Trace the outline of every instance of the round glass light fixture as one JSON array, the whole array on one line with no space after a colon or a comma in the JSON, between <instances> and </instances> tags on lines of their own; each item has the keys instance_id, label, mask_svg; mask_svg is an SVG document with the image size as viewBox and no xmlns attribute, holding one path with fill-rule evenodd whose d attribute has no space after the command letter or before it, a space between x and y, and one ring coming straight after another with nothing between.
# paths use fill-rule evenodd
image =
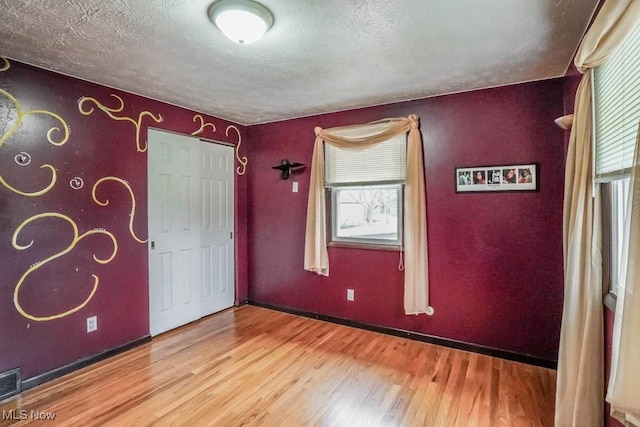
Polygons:
<instances>
[{"instance_id":1,"label":"round glass light fixture","mask_svg":"<svg viewBox=\"0 0 640 427\"><path fill-rule=\"evenodd\" d=\"M208 14L211 20L222 32L225 36L234 41L239 43L246 44L252 43L260 39L273 24L273 18L271 14L265 7L250 0L222 0L213 3L209 9Z\"/></svg>"}]
</instances>

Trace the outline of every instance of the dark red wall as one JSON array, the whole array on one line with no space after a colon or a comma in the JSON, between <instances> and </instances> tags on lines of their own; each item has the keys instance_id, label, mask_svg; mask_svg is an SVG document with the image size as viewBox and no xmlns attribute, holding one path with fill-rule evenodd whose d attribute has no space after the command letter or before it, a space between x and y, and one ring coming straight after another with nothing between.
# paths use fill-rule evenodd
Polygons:
<instances>
[{"instance_id":1,"label":"dark red wall","mask_svg":"<svg viewBox=\"0 0 640 427\"><path fill-rule=\"evenodd\" d=\"M372 324L404 329L554 360L557 356L563 291L562 214L564 156L564 132L554 125L553 120L564 113L563 81L559 79L452 95L248 127L249 156L255 166L248 180L249 268L249 298L255 301L351 319ZM412 113L420 115L424 145L428 214L430 301L435 310L435 316L406 316L403 312L403 273L397 269L399 253L369 250L329 248L330 277L324 278L303 270L303 258L306 206L315 126L328 127L362 123L387 117L406 116ZM455 194L453 174L455 166L518 164L540 162L540 192ZM305 170L284 182L272 168L284 158L309 165ZM346 288L355 288L355 302L346 301ZM292 180L300 183L300 193L291 193Z\"/></svg>"},{"instance_id":2,"label":"dark red wall","mask_svg":"<svg viewBox=\"0 0 640 427\"><path fill-rule=\"evenodd\" d=\"M141 239L147 239L147 156L136 149L136 131L132 122L111 120L103 111L96 109L90 116L79 113L78 100L84 96L93 97L107 106L118 107L120 103L109 94L118 94L124 101L124 110L112 114L137 118L143 110L163 117L161 124L146 116L141 122L141 144L146 145L147 125L190 135L200 127L193 119L195 112L90 83L48 72L11 61L10 69L0 72L0 88L16 98L23 110L47 110L62 117L70 129L69 139L64 145L54 146L46 140L47 131L54 126L63 127L57 120L46 114L27 114L17 131L0 146L0 175L10 185L22 191L33 191L44 188L51 180L51 171L39 167L48 163L57 169L57 181L51 190L39 197L27 197L16 193L0 183L0 372L22 365L24 378L30 378L75 361L148 335L148 286L147 245L134 240L129 232L128 225L132 202L127 189L118 182L105 182L96 189L100 201L109 200L109 206L100 206L91 199L92 186L102 177L116 176L129 182L138 206L134 218L134 230ZM63 318L47 321L33 321L21 315L13 304L14 291L22 275L35 264L65 249L73 240L73 226L59 218L40 218L27 225L18 236L17 244L23 246L33 241L31 248L19 250L12 245L12 237L17 228L30 217L46 213L64 214L76 223L80 234L96 229L104 229L114 234L119 250L111 262L103 265L95 262L91 257L107 258L113 249L111 239L105 235L93 235L79 241L73 250L41 266L28 275L20 291L20 301L27 312L39 316L58 314L77 306L89 295L93 284L92 273L99 277L99 286L94 296L84 308ZM237 300L244 301L247 297L246 175L236 178L237 274ZM0 92L0 134L6 135L18 120L18 106ZM237 143L236 133L230 132L227 138L224 131L231 123L205 115L205 121L213 123L218 131L207 128L201 136L226 142ZM86 334L86 317L98 315L98 331ZM18 165L13 159L22 152L28 153L32 160L28 166ZM84 180L84 186L75 191L69 183L75 176ZM54 141L59 141L61 134L53 131Z\"/></svg>"}]
</instances>

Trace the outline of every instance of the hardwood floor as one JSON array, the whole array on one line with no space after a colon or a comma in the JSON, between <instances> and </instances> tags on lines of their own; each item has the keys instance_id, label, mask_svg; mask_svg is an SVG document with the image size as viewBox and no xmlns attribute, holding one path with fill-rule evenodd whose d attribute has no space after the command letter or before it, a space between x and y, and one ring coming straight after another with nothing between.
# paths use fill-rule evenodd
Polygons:
<instances>
[{"instance_id":1,"label":"hardwood floor","mask_svg":"<svg viewBox=\"0 0 640 427\"><path fill-rule=\"evenodd\" d=\"M0 421L0 425L36 425L85 426L92 425L141 426L145 425L236 426L553 426L555 371L551 370L296 316L251 306L246 306L223 312L156 338L150 343L25 392L20 396L0 406L0 411L55 413L55 421Z\"/></svg>"}]
</instances>

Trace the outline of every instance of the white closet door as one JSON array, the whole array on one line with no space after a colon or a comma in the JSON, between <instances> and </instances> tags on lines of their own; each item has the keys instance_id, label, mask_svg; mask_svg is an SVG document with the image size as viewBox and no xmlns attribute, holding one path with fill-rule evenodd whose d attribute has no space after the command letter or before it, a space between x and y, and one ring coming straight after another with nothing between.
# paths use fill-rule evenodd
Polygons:
<instances>
[{"instance_id":1,"label":"white closet door","mask_svg":"<svg viewBox=\"0 0 640 427\"><path fill-rule=\"evenodd\" d=\"M200 147L201 164L200 173L200 181L202 209L200 233L202 277L202 316L208 315L232 306L235 301L234 246L234 148L227 146L202 141Z\"/></svg>"},{"instance_id":2,"label":"white closet door","mask_svg":"<svg viewBox=\"0 0 640 427\"><path fill-rule=\"evenodd\" d=\"M150 329L151 335L156 335L198 319L201 315L200 236L199 218L200 204L199 179L199 154L200 148L198 139L150 129L148 137L148 211L149 233L149 289Z\"/></svg>"}]
</instances>

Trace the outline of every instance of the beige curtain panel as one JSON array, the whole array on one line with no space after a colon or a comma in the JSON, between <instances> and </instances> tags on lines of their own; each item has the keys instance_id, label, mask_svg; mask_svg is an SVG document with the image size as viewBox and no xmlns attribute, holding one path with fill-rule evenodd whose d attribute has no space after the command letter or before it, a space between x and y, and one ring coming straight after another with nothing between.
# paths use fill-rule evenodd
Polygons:
<instances>
[{"instance_id":1,"label":"beige curtain panel","mask_svg":"<svg viewBox=\"0 0 640 427\"><path fill-rule=\"evenodd\" d=\"M405 269L404 309L406 314L433 313L428 301L428 261L425 182L421 135L419 129L419 118L415 115L411 115L407 118L393 118L360 125L323 129L319 127L315 128L316 137L312 161L306 225L304 269L325 276L329 276L329 261L327 248L326 213L324 178L324 144L326 143L341 149L350 150L363 150L386 141L391 138L408 133L407 142L407 168L404 195L404 245Z\"/></svg>"},{"instance_id":2,"label":"beige curtain panel","mask_svg":"<svg viewBox=\"0 0 640 427\"><path fill-rule=\"evenodd\" d=\"M608 388L607 399L611 404L611 411L612 415L627 425L640 426L640 124L636 141L634 162L632 167L627 210L625 220L625 236L630 237L624 240L620 276L624 278L624 283L619 288L617 298L614 328L611 374Z\"/></svg>"},{"instance_id":3,"label":"beige curtain panel","mask_svg":"<svg viewBox=\"0 0 640 427\"><path fill-rule=\"evenodd\" d=\"M555 425L559 427L572 426L576 427L599 426L603 425L604 399L602 284L601 222L599 216L599 197L593 197L592 148L592 97L591 76L592 68L605 62L623 42L640 20L640 0L607 0L579 46L574 62L577 68L584 74L576 95L574 121L571 132L566 163L565 180L563 241L564 245L565 287L557 376Z\"/></svg>"}]
</instances>

